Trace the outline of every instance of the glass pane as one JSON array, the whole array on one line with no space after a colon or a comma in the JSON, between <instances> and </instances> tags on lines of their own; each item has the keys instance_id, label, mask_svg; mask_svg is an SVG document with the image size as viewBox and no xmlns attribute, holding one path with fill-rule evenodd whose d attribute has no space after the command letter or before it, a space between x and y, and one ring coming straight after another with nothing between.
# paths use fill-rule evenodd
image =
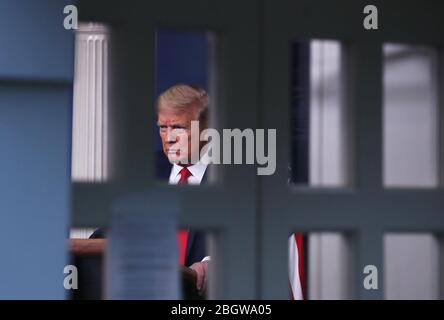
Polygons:
<instances>
[{"instance_id":1,"label":"glass pane","mask_svg":"<svg viewBox=\"0 0 444 320\"><path fill-rule=\"evenodd\" d=\"M296 232L289 237L289 260L290 298L301 300L351 299L352 277L350 277L352 261L351 259L350 240L346 233L334 232L314 232L304 233Z\"/></svg>"},{"instance_id":2,"label":"glass pane","mask_svg":"<svg viewBox=\"0 0 444 320\"><path fill-rule=\"evenodd\" d=\"M390 233L385 235L384 240L384 259L385 263L384 268L385 299L439 299L439 243L437 237L432 234L422 233L418 234L400 233L398 234Z\"/></svg>"},{"instance_id":3,"label":"glass pane","mask_svg":"<svg viewBox=\"0 0 444 320\"><path fill-rule=\"evenodd\" d=\"M296 184L303 184L315 187L335 187L348 185L350 181L348 154L346 147L347 125L345 121L346 107L344 95L345 75L344 52L340 42L331 40L313 40L309 42L301 42L293 43L291 57L292 61L291 84L291 181Z\"/></svg>"},{"instance_id":4,"label":"glass pane","mask_svg":"<svg viewBox=\"0 0 444 320\"><path fill-rule=\"evenodd\" d=\"M437 107L437 52L429 47L398 44L384 44L384 74L383 85L384 91L383 104L384 156L383 160L384 168L384 186L389 187L426 187L430 188L438 186Z\"/></svg>"},{"instance_id":5,"label":"glass pane","mask_svg":"<svg viewBox=\"0 0 444 320\"><path fill-rule=\"evenodd\" d=\"M212 46L214 39L213 34L208 32L189 32L166 30L159 30L156 34L156 99L153 111L153 125L155 141L155 173L159 180L172 183L176 177L172 177L174 167L173 163L185 157L189 163L194 164L200 160L199 156L203 149L203 143L193 144L193 138L192 121L199 121L197 134L200 138L201 132L214 123L214 114L215 98L210 91L212 87ZM196 175L191 169L190 184L200 184L200 182L212 182L214 178L214 170L210 166L205 172L203 178L195 179ZM185 146L180 143L172 144L175 139L182 141L189 141L186 151L173 152L175 148L179 149ZM183 133L177 133L178 138L172 133L173 127L182 128ZM196 151L196 160L191 155L192 151ZM187 152L190 156L183 156ZM174 125L169 126L172 120Z\"/></svg>"}]
</instances>

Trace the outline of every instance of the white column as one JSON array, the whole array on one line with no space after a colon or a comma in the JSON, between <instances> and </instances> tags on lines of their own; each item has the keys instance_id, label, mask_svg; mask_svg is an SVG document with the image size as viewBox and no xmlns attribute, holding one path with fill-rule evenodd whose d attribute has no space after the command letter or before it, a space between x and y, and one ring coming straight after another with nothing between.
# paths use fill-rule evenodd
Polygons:
<instances>
[{"instance_id":1,"label":"white column","mask_svg":"<svg viewBox=\"0 0 444 320\"><path fill-rule=\"evenodd\" d=\"M108 99L109 87L108 71L109 67L109 49L110 33L108 28L103 24L91 23L79 24L75 39L75 66L72 127L72 180L78 182L98 182L107 180L109 176L108 156L109 144L108 146L109 103ZM71 231L71 238L87 238L93 231L89 229L75 229Z\"/></svg>"},{"instance_id":2,"label":"white column","mask_svg":"<svg viewBox=\"0 0 444 320\"><path fill-rule=\"evenodd\" d=\"M72 155L72 181L105 181L108 177L108 163L107 159L108 147L107 131L108 127L108 65L109 31L105 25L91 23L87 24L81 24L76 32L76 45L74 91L73 116Z\"/></svg>"}]
</instances>

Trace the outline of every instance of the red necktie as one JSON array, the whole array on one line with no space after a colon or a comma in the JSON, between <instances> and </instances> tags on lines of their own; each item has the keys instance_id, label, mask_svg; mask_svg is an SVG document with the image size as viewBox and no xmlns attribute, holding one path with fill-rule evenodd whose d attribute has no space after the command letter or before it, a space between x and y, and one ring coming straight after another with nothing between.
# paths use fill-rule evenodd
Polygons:
<instances>
[{"instance_id":1,"label":"red necktie","mask_svg":"<svg viewBox=\"0 0 444 320\"><path fill-rule=\"evenodd\" d=\"M188 178L192 175L190 171L189 171L187 167L183 167L179 173L180 174L180 178L178 182L179 185L186 184L188 183Z\"/></svg>"},{"instance_id":2,"label":"red necktie","mask_svg":"<svg viewBox=\"0 0 444 320\"><path fill-rule=\"evenodd\" d=\"M185 265L186 253L187 244L188 236L189 231L186 229L180 229L177 234L177 238L179 250L179 261L180 265ZM191 172L185 167L178 173L180 174L180 178L178 182L178 185L183 185L188 183L188 179L190 175L191 177Z\"/></svg>"}]
</instances>

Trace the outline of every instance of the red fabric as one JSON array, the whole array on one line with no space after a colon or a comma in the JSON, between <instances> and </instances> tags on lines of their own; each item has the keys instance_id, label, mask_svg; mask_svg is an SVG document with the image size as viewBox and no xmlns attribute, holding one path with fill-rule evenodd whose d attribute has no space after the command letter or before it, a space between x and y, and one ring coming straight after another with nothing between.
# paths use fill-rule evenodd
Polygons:
<instances>
[{"instance_id":1,"label":"red fabric","mask_svg":"<svg viewBox=\"0 0 444 320\"><path fill-rule=\"evenodd\" d=\"M186 253L189 230L184 229L177 231L177 236L179 252L179 264L183 266L184 264L185 266Z\"/></svg>"},{"instance_id":2,"label":"red fabric","mask_svg":"<svg viewBox=\"0 0 444 320\"><path fill-rule=\"evenodd\" d=\"M295 233L294 235L297 246L298 252L298 262L299 274L302 291L302 295L305 299L305 294L306 290L305 285L306 284L305 280L304 259L304 237L302 233Z\"/></svg>"},{"instance_id":3,"label":"red fabric","mask_svg":"<svg viewBox=\"0 0 444 320\"><path fill-rule=\"evenodd\" d=\"M183 266L184 264L185 266L186 255L187 243L188 239L189 231L185 229L184 229L177 231L177 237L179 252L179 264ZM178 182L179 185L183 185L188 183L188 179L190 175L191 177L191 172L185 167L179 172L180 176L180 180Z\"/></svg>"},{"instance_id":4,"label":"red fabric","mask_svg":"<svg viewBox=\"0 0 444 320\"><path fill-rule=\"evenodd\" d=\"M298 259L299 279L301 285L303 299L305 299L306 293L305 270L304 269L304 235L300 233L297 233L293 234L296 244L298 252ZM294 300L294 297L291 285L291 283L289 283L290 289L290 300Z\"/></svg>"}]
</instances>

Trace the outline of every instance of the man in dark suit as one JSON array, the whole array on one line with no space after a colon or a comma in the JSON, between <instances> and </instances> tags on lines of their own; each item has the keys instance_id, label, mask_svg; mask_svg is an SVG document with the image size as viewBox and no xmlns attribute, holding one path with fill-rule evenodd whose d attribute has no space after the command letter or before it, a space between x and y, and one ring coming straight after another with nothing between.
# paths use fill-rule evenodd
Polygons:
<instances>
[{"instance_id":1,"label":"man in dark suit","mask_svg":"<svg viewBox=\"0 0 444 320\"><path fill-rule=\"evenodd\" d=\"M162 152L156 153L156 169L157 179L168 180L169 184L185 185L183 184L198 185L206 180L207 166L200 158L200 153L204 144L198 137L199 144L192 144L191 121L199 121L199 131L192 133L200 135L201 131L207 128L208 110L209 99L207 93L201 88L184 84L178 84L168 89L160 95L156 103L157 123L162 144ZM183 229L177 233L179 252L179 264L192 268L196 273L196 286L200 293L206 292L209 257L206 252L206 242L204 233ZM106 231L102 229L97 229L90 238L104 238ZM193 152L198 157L192 157Z\"/></svg>"},{"instance_id":2,"label":"man in dark suit","mask_svg":"<svg viewBox=\"0 0 444 320\"><path fill-rule=\"evenodd\" d=\"M158 117L157 121L164 155L170 165L168 180L170 184L185 185L183 184L197 185L201 184L207 172L207 165L201 158L201 151L206 142L201 142L199 138L202 131L208 127L208 112L209 98L206 92L201 88L184 84L177 84L164 91L159 97L156 104L156 109ZM179 253L179 262L183 265L188 266L196 272L197 278L196 286L200 292L205 291L207 279L208 262L211 258L206 255L204 234L184 229L179 231L178 235ZM191 130L193 120L198 124L199 131ZM160 159L157 167L167 167ZM199 141L193 144L192 141Z\"/></svg>"}]
</instances>

